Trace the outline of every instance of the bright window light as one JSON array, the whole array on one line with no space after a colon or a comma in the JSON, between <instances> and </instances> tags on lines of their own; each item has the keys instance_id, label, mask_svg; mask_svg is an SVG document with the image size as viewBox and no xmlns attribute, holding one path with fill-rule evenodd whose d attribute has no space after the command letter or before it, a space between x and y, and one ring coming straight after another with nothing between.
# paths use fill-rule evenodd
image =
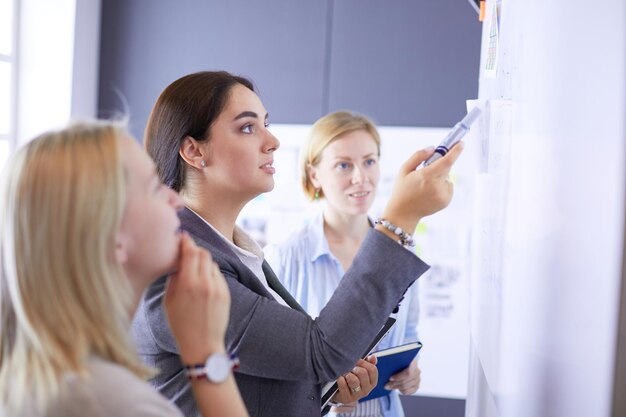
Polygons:
<instances>
[{"instance_id":1,"label":"bright window light","mask_svg":"<svg viewBox=\"0 0 626 417\"><path fill-rule=\"evenodd\" d=\"M10 104L11 102L11 65L6 62L0 62L0 135L8 135L10 127L10 119L12 112Z\"/></svg>"},{"instance_id":2,"label":"bright window light","mask_svg":"<svg viewBox=\"0 0 626 417\"><path fill-rule=\"evenodd\" d=\"M2 173L6 164L9 153L9 142L6 140L0 140L0 173Z\"/></svg>"},{"instance_id":3,"label":"bright window light","mask_svg":"<svg viewBox=\"0 0 626 417\"><path fill-rule=\"evenodd\" d=\"M0 0L0 55L9 55L12 53L13 33L13 4L14 0Z\"/></svg>"}]
</instances>

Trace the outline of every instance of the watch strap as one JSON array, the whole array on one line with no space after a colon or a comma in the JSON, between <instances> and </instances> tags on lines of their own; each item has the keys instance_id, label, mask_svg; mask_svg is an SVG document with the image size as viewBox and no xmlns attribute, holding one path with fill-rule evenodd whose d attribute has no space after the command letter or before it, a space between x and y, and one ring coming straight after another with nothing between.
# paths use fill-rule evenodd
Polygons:
<instances>
[{"instance_id":1,"label":"watch strap","mask_svg":"<svg viewBox=\"0 0 626 417\"><path fill-rule=\"evenodd\" d=\"M185 375L188 379L192 380L209 379L208 374L206 363L200 363L198 364L184 365L184 369ZM235 353L229 353L228 356L232 371L238 368L240 363L239 359Z\"/></svg>"}]
</instances>

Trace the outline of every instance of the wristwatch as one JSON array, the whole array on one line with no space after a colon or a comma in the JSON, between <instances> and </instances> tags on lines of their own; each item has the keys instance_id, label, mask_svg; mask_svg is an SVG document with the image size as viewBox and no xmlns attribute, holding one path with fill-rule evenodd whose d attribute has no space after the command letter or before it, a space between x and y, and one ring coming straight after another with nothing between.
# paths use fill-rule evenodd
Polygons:
<instances>
[{"instance_id":1,"label":"wristwatch","mask_svg":"<svg viewBox=\"0 0 626 417\"><path fill-rule=\"evenodd\" d=\"M231 371L239 366L239 361L236 355L223 353L213 353L206 359L205 363L185 366L185 373L188 378L192 380L201 379L206 379L213 383L222 383L227 379Z\"/></svg>"}]
</instances>

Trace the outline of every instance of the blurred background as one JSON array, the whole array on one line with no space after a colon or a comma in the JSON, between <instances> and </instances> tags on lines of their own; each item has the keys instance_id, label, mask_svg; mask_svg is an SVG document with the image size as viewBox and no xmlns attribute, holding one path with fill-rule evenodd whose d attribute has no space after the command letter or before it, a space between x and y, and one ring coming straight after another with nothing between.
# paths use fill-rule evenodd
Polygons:
<instances>
[{"instance_id":1,"label":"blurred background","mask_svg":"<svg viewBox=\"0 0 626 417\"><path fill-rule=\"evenodd\" d=\"M296 162L300 144L314 120L331 111L348 109L368 115L380 126L383 141L382 180L375 211L383 205L398 164L413 150L437 143L466 112L466 99L477 98L482 27L475 9L467 0L322 0L307 2L288 0L0 0L0 166L16 147L45 130L61 126L71 119L128 116L131 133L140 141L152 105L164 87L182 75L201 70L225 70L251 78L269 112L273 131L283 144L276 156L276 191L253 201L238 220L263 243L281 240L303 220L308 209L298 187ZM421 354L422 388L415 397L404 398L407 416L463 416L467 391L468 319L466 275L470 217L464 209L471 205L472 186L471 165L455 168L459 196L446 219L435 218L424 223L418 234L418 251L434 265L431 273L420 280L421 313L419 333L425 346Z\"/></svg>"}]
</instances>

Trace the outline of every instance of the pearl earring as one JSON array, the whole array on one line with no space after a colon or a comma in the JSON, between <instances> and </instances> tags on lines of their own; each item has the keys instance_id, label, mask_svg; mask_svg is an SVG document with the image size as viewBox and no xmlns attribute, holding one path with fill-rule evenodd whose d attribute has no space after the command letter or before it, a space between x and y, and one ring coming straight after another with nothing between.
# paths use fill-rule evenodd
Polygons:
<instances>
[{"instance_id":1,"label":"pearl earring","mask_svg":"<svg viewBox=\"0 0 626 417\"><path fill-rule=\"evenodd\" d=\"M204 167L202 168L206 167L206 162L203 160L201 160L200 163L201 167Z\"/></svg>"}]
</instances>

